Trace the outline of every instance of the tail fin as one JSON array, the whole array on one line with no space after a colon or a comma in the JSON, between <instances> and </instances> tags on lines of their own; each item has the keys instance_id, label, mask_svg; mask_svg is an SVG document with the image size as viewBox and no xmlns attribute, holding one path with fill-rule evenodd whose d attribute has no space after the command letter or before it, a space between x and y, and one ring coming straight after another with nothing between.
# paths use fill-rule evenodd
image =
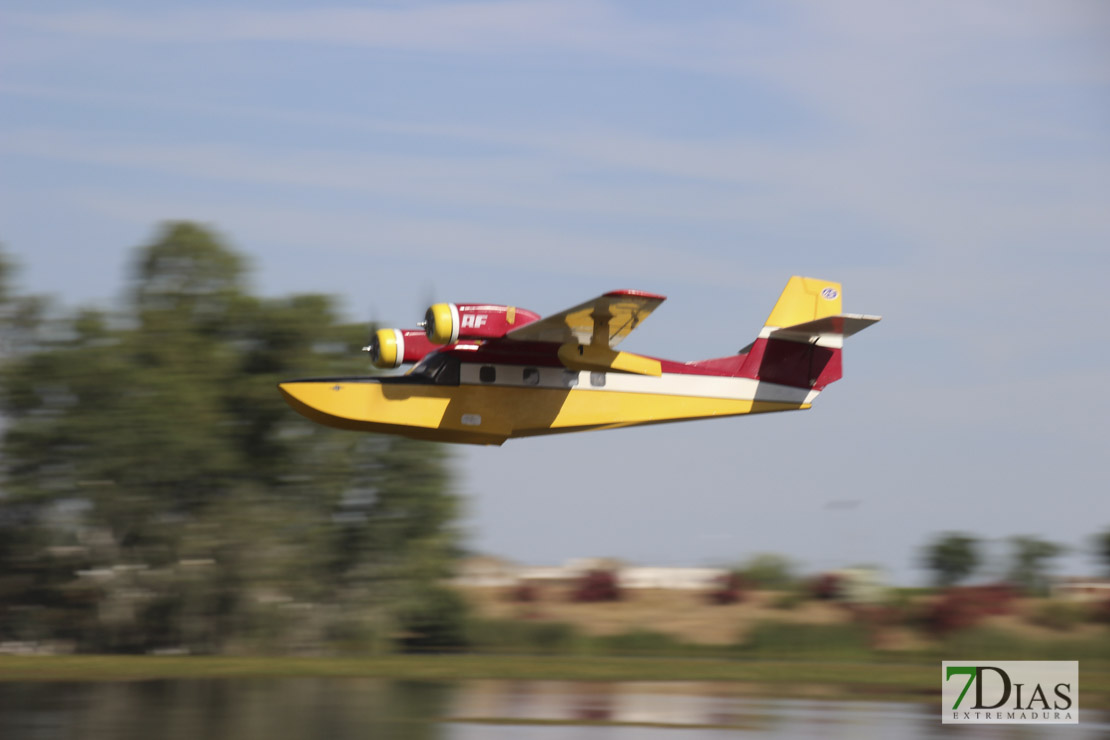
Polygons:
<instances>
[{"instance_id":1,"label":"tail fin","mask_svg":"<svg viewBox=\"0 0 1110 740\"><path fill-rule=\"evenodd\" d=\"M752 346L738 374L774 384L819 390L842 377L841 354L843 339L878 321L880 317L842 314L841 284L830 281L794 276L790 280L767 319L758 339Z\"/></svg>"},{"instance_id":2,"label":"tail fin","mask_svg":"<svg viewBox=\"0 0 1110 740\"><path fill-rule=\"evenodd\" d=\"M766 321L762 338L770 330L785 328L823 318L840 314L842 305L841 284L810 278L795 276L791 277Z\"/></svg>"}]
</instances>

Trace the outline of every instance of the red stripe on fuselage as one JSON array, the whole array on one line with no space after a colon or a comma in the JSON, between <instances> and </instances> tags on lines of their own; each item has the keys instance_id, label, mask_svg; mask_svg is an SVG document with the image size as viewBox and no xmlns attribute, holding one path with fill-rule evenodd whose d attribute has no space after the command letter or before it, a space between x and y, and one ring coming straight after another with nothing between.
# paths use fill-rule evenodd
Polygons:
<instances>
[{"instance_id":1,"label":"red stripe on fuselage","mask_svg":"<svg viewBox=\"0 0 1110 740\"><path fill-rule=\"evenodd\" d=\"M543 367L563 367L557 353L559 345L551 342L516 341L512 340L483 342L479 340L463 341L445 347L438 352L456 357L461 362L475 364L496 364ZM685 363L653 357L647 358L660 362L662 373L685 375L700 375L720 377L737 377L747 355L736 355L693 363Z\"/></svg>"}]
</instances>

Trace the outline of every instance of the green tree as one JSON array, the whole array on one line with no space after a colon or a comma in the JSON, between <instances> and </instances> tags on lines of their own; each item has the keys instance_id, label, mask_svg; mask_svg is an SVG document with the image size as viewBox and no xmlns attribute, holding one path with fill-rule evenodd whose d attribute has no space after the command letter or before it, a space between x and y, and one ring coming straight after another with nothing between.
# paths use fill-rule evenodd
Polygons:
<instances>
[{"instance_id":1,"label":"green tree","mask_svg":"<svg viewBox=\"0 0 1110 740\"><path fill-rule=\"evenodd\" d=\"M980 559L978 541L972 536L962 533L949 532L939 536L925 549L924 559L926 567L934 572L934 581L938 587L949 587L970 576L979 567Z\"/></svg>"},{"instance_id":2,"label":"green tree","mask_svg":"<svg viewBox=\"0 0 1110 740\"><path fill-rule=\"evenodd\" d=\"M771 553L761 553L753 556L742 564L736 571L742 577L745 583L750 584L758 588L779 590L790 587L796 581L791 561L782 555Z\"/></svg>"},{"instance_id":3,"label":"green tree","mask_svg":"<svg viewBox=\"0 0 1110 740\"><path fill-rule=\"evenodd\" d=\"M439 447L414 441L341 432L313 424L287 409L275 389L277 382L295 376L366 372L359 352L366 328L340 324L330 298L312 295L267 300L251 295L245 282L245 261L209 230L190 223L172 223L136 254L128 304L116 315L86 309L32 322L24 309L20 335L0 374L0 407L6 418L2 456L7 492L0 502L0 557L21 560L34 575L35 588L21 591L22 613L50 612L58 617L31 624L44 636L68 638L89 649L130 650L183 646L202 651L277 645L297 650L366 634L388 635L419 594L446 573L456 548L457 498L449 492L447 461ZM4 539L21 522L35 522L14 539Z\"/></svg>"},{"instance_id":4,"label":"green tree","mask_svg":"<svg viewBox=\"0 0 1110 740\"><path fill-rule=\"evenodd\" d=\"M1095 536L1095 546L1096 552L1104 567L1107 574L1110 575L1110 529L1107 530Z\"/></svg>"},{"instance_id":5,"label":"green tree","mask_svg":"<svg viewBox=\"0 0 1110 740\"><path fill-rule=\"evenodd\" d=\"M1042 595L1047 594L1049 587L1048 573L1050 561L1064 552L1062 547L1054 543L1040 539L1034 536L1016 536L1011 539L1013 550L1013 558L1009 577L1011 581L1019 585L1029 594Z\"/></svg>"},{"instance_id":6,"label":"green tree","mask_svg":"<svg viewBox=\"0 0 1110 740\"><path fill-rule=\"evenodd\" d=\"M0 492L0 639L39 640L48 635L58 639L66 639L81 628L81 621L70 616L68 608L73 598L82 596L62 588L72 577L73 570L81 565L77 552L56 535L57 524L72 515L72 509L53 511L43 503L46 497L21 497L12 493L12 472L19 472L18 466L4 465L4 487ZM36 351L40 345L40 336L51 309L48 301L40 297L23 295L16 290L14 283L17 266L4 249L0 248L0 362L9 363Z\"/></svg>"}]
</instances>

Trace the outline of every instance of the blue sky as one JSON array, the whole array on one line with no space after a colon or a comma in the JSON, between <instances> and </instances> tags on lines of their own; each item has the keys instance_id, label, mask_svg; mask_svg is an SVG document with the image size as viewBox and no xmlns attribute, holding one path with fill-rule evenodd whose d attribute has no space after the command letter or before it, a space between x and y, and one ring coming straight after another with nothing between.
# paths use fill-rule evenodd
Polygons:
<instances>
[{"instance_id":1,"label":"blue sky","mask_svg":"<svg viewBox=\"0 0 1110 740\"><path fill-rule=\"evenodd\" d=\"M10 0L0 12L0 237L22 262L25 289L55 294L69 305L110 302L125 288L128 255L167 218L210 222L253 261L255 287L263 293L323 292L341 295L347 315L411 327L430 299L518 304L548 314L609 289L638 287L670 298L625 346L630 350L682 360L726 354L751 340L790 274L841 280L847 311L884 314L884 322L849 343L845 376L809 412L515 441L499 449L457 449L471 546L525 562L557 562L573 556L612 555L647 564L727 564L764 550L791 555L806 571L860 562L882 563L903 581L916 579L918 548L939 530L966 530L996 543L1013 534L1035 534L1074 547L1061 571L1092 572L1088 537L1110 526L1105 457L1110 437L1110 355L1101 321L1110 308L1110 6L1096 2L806 3L491 2L335 3L35 3Z\"/></svg>"}]
</instances>

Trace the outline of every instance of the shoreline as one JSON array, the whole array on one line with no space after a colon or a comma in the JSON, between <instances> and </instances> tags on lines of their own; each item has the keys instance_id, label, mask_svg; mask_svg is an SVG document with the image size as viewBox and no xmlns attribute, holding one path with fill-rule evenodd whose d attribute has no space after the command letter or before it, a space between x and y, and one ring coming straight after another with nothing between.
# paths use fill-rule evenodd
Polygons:
<instances>
[{"instance_id":1,"label":"shoreline","mask_svg":"<svg viewBox=\"0 0 1110 740\"><path fill-rule=\"evenodd\" d=\"M404 655L369 657L325 657L62 655L18 656L0 655L0 682L91 682L220 679L299 678L373 678L440 682L493 680L625 683L647 685L661 692L720 693L760 697L929 703L940 700L939 665L933 662L901 663L793 660L571 656L469 655ZM1110 664L1081 665L1080 687L1083 707L1110 708Z\"/></svg>"}]
</instances>

